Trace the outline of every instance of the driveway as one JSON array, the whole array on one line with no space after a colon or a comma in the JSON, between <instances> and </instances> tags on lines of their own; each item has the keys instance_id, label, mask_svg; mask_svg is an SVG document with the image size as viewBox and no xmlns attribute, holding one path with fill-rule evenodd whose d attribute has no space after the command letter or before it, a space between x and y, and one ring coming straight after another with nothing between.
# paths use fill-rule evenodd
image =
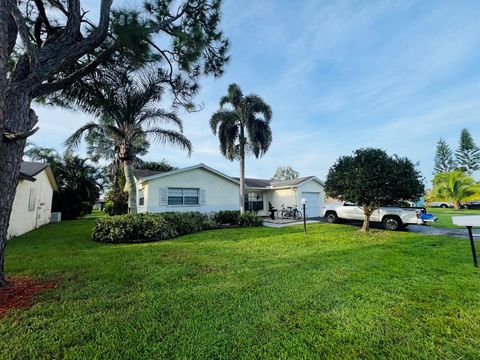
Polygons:
<instances>
[{"instance_id":1,"label":"driveway","mask_svg":"<svg viewBox=\"0 0 480 360\"><path fill-rule=\"evenodd\" d=\"M419 233L428 235L447 236L464 237L468 237L468 233L467 229L433 228L435 227L416 225L410 225L403 231L408 232ZM356 226L361 226L363 222L359 221L349 221L342 224ZM480 229L473 229L473 236L480 239ZM378 228L383 228L382 224L376 223L371 223L369 227ZM316 218L314 219L321 222L325 222L324 218Z\"/></svg>"}]
</instances>

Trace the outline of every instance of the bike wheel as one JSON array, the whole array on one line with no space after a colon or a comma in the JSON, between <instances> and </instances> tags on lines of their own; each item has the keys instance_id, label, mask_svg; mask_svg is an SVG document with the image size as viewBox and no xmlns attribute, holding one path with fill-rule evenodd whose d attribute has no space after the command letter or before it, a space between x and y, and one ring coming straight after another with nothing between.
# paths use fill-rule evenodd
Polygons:
<instances>
[{"instance_id":1,"label":"bike wheel","mask_svg":"<svg viewBox=\"0 0 480 360\"><path fill-rule=\"evenodd\" d=\"M302 219L302 213L301 211L297 211L295 215L295 218L298 219Z\"/></svg>"}]
</instances>

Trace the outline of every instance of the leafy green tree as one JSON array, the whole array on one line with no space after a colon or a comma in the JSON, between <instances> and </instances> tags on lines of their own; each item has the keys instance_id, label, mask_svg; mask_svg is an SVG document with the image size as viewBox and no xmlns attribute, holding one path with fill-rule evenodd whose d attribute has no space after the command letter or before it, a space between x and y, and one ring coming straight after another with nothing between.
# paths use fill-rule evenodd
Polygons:
<instances>
[{"instance_id":1,"label":"leafy green tree","mask_svg":"<svg viewBox=\"0 0 480 360\"><path fill-rule=\"evenodd\" d=\"M296 171L290 166L285 166L287 167L278 167L275 172L274 177L273 175L272 180L280 181L291 180L295 179L299 177L299 173Z\"/></svg>"},{"instance_id":2,"label":"leafy green tree","mask_svg":"<svg viewBox=\"0 0 480 360\"><path fill-rule=\"evenodd\" d=\"M390 156L384 151L380 149L367 148L354 151L353 155L340 157L330 169L325 184L325 192L328 196L342 200L352 202L364 208L364 219L362 231L368 232L370 217L375 210L383 206L390 205L403 201L418 199L425 193L421 175L414 165L409 159L396 156Z\"/></svg>"},{"instance_id":3,"label":"leafy green tree","mask_svg":"<svg viewBox=\"0 0 480 360\"><path fill-rule=\"evenodd\" d=\"M480 149L476 145L470 133L467 129L462 129L460 139L459 147L455 154L456 158L457 165L459 169L468 173L471 174L475 171L480 169Z\"/></svg>"},{"instance_id":4,"label":"leafy green tree","mask_svg":"<svg viewBox=\"0 0 480 360\"><path fill-rule=\"evenodd\" d=\"M173 166L167 161L163 158L160 162L148 161L141 161L136 167L137 169L150 170L165 172L167 172L172 171L177 169L177 167Z\"/></svg>"},{"instance_id":5,"label":"leafy green tree","mask_svg":"<svg viewBox=\"0 0 480 360\"><path fill-rule=\"evenodd\" d=\"M133 171L138 145L143 143L149 137L163 144L171 144L187 150L190 155L192 149L191 142L182 134L183 130L182 122L174 112L168 112L155 105L161 100L162 90L157 71L143 72L139 75L128 67L118 66L105 69L104 73L83 80L81 85L64 92L63 101L70 101L78 108L97 117L97 121L90 122L80 128L67 139L66 143L70 148L78 146L83 137L102 136L109 137L114 145L114 149L118 149L118 158L123 164L126 185L129 195L129 208L131 213L136 214L137 210L136 190ZM174 125L179 130L166 129L159 126L165 124ZM102 81L98 81L97 76L103 77Z\"/></svg>"},{"instance_id":6,"label":"leafy green tree","mask_svg":"<svg viewBox=\"0 0 480 360\"><path fill-rule=\"evenodd\" d=\"M463 203L480 198L480 183L477 183L472 177L467 175L461 170L457 170L446 173L440 173L435 175L433 182L433 189L428 195L427 200L428 202L437 201L453 202L455 209L460 209Z\"/></svg>"},{"instance_id":7,"label":"leafy green tree","mask_svg":"<svg viewBox=\"0 0 480 360\"><path fill-rule=\"evenodd\" d=\"M453 152L449 146L442 137L440 138L437 144L436 150L434 170L434 174L439 173L446 173L452 171L456 168L456 164L454 159Z\"/></svg>"},{"instance_id":8,"label":"leafy green tree","mask_svg":"<svg viewBox=\"0 0 480 360\"><path fill-rule=\"evenodd\" d=\"M73 219L91 212L93 206L97 200L103 188L105 176L102 170L88 163L88 159L78 157L67 151L62 156L52 149L34 146L26 152L27 156L34 161L38 161L48 163L52 169L59 190L54 195L52 210L62 213L62 218L66 220Z\"/></svg>"},{"instance_id":9,"label":"leafy green tree","mask_svg":"<svg viewBox=\"0 0 480 360\"><path fill-rule=\"evenodd\" d=\"M1 0L0 5L0 287L8 284L4 272L4 257L7 230L26 139L37 131L38 118L31 106L33 100L49 101L51 94L70 88L85 76L108 64L116 63L125 57L131 65L139 67L147 62L156 67L162 82L171 92L177 105L190 109L193 105L193 97L198 89L198 80L205 75L221 76L228 61L228 42L220 29L221 0L151 0L143 1L144 6L133 9L119 8L112 10L113 0L86 1L76 0L39 0L31 1ZM90 13L99 13L98 23L87 18Z\"/></svg>"},{"instance_id":10,"label":"leafy green tree","mask_svg":"<svg viewBox=\"0 0 480 360\"><path fill-rule=\"evenodd\" d=\"M223 155L231 161L236 160L240 160L240 209L241 213L245 212L244 197L245 199L245 156L250 153L258 158L264 155L267 151L272 141L272 132L270 127L270 123L272 116L272 111L269 105L259 96L252 94L244 96L240 88L237 84L231 84L228 89L228 94L220 99L220 110L214 113L210 120L210 125L214 135L218 135L220 142L220 149ZM225 108L225 105L230 105L231 108Z\"/></svg>"}]
</instances>

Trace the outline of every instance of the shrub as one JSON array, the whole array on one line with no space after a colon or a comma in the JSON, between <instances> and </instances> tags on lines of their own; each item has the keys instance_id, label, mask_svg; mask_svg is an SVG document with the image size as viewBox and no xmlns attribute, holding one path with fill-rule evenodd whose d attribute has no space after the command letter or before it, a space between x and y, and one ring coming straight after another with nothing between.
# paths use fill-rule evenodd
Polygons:
<instances>
[{"instance_id":1,"label":"shrub","mask_svg":"<svg viewBox=\"0 0 480 360\"><path fill-rule=\"evenodd\" d=\"M240 215L239 218L239 226L242 227L257 227L262 225L262 220L257 214L250 212L244 212L246 213Z\"/></svg>"},{"instance_id":2,"label":"shrub","mask_svg":"<svg viewBox=\"0 0 480 360\"><path fill-rule=\"evenodd\" d=\"M102 218L97 221L93 231L92 238L94 241L108 243L137 243L160 240L169 239L178 236L178 233L172 225L159 214L139 214L137 215L120 215Z\"/></svg>"},{"instance_id":3,"label":"shrub","mask_svg":"<svg viewBox=\"0 0 480 360\"><path fill-rule=\"evenodd\" d=\"M183 235L201 231L209 229L216 227L214 223L207 214L202 213L198 212L166 212L159 215L164 218L179 235Z\"/></svg>"},{"instance_id":4,"label":"shrub","mask_svg":"<svg viewBox=\"0 0 480 360\"><path fill-rule=\"evenodd\" d=\"M228 211L220 211L213 213L212 214L212 218L215 223L219 225L229 224L232 225L239 225L240 211L232 211L226 210Z\"/></svg>"},{"instance_id":5,"label":"shrub","mask_svg":"<svg viewBox=\"0 0 480 360\"><path fill-rule=\"evenodd\" d=\"M121 191L116 191L111 190L107 194L105 206L104 210L109 216L127 214L128 210L128 193Z\"/></svg>"},{"instance_id":6,"label":"shrub","mask_svg":"<svg viewBox=\"0 0 480 360\"><path fill-rule=\"evenodd\" d=\"M94 241L105 243L137 243L170 239L179 236L219 227L219 219L235 220L237 225L244 227L248 227L261 226L262 222L260 217L253 213L246 213L240 216L237 212L226 212L214 213L209 215L198 212L169 212L158 214L119 215L98 219L93 230L92 237Z\"/></svg>"}]
</instances>

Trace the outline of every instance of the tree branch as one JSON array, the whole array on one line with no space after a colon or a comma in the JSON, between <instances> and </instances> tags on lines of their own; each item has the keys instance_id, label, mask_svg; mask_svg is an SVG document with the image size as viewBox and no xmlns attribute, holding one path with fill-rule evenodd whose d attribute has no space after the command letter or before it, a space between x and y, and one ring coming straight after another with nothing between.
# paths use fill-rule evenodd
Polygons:
<instances>
[{"instance_id":1,"label":"tree branch","mask_svg":"<svg viewBox=\"0 0 480 360\"><path fill-rule=\"evenodd\" d=\"M68 18L66 26L65 35L67 37L75 37L80 30L81 17L80 8L80 0L68 0Z\"/></svg>"},{"instance_id":2,"label":"tree branch","mask_svg":"<svg viewBox=\"0 0 480 360\"><path fill-rule=\"evenodd\" d=\"M79 80L86 75L96 70L96 68L107 60L114 51L114 48L110 48L105 50L101 53L93 60L89 63L66 77L60 80L54 82L46 83L41 84L33 90L33 94L35 97L42 96L61 90Z\"/></svg>"},{"instance_id":3,"label":"tree branch","mask_svg":"<svg viewBox=\"0 0 480 360\"><path fill-rule=\"evenodd\" d=\"M31 68L31 72L35 75L39 67L38 57L37 50L34 46L30 40L30 34L24 18L17 6L16 1L12 0L6 0L7 6L11 14L15 20L20 37L26 48Z\"/></svg>"}]
</instances>

